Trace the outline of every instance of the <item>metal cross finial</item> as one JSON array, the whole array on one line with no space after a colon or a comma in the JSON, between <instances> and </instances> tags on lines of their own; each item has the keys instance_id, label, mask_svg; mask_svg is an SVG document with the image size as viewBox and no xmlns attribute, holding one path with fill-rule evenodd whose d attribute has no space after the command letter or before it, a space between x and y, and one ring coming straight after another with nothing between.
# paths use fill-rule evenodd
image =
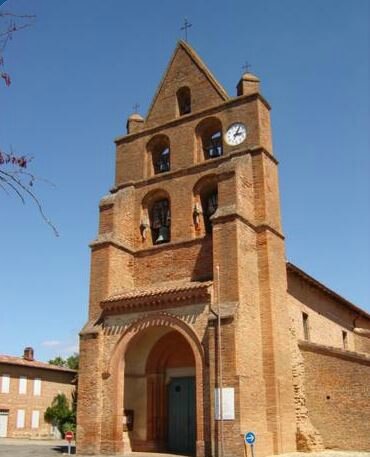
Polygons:
<instances>
[{"instance_id":1,"label":"metal cross finial","mask_svg":"<svg viewBox=\"0 0 370 457\"><path fill-rule=\"evenodd\" d=\"M192 24L188 22L187 18L185 18L184 22L184 26L180 28L182 29L180 30L184 30L185 32L185 40L187 43L188 39L188 34L187 30L192 26Z\"/></svg>"},{"instance_id":2,"label":"metal cross finial","mask_svg":"<svg viewBox=\"0 0 370 457\"><path fill-rule=\"evenodd\" d=\"M245 72L249 72L249 70L251 67L251 65L246 61L244 65L243 64L242 68Z\"/></svg>"},{"instance_id":3,"label":"metal cross finial","mask_svg":"<svg viewBox=\"0 0 370 457\"><path fill-rule=\"evenodd\" d=\"M136 114L138 111L139 106L140 108L140 104L136 103L135 104L134 106L133 104L133 109Z\"/></svg>"}]
</instances>

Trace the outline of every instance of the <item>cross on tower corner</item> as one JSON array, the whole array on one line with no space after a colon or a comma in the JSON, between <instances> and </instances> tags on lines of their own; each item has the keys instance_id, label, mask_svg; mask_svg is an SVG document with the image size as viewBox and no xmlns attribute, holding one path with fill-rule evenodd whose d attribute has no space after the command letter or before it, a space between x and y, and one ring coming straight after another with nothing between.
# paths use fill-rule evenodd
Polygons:
<instances>
[{"instance_id":1,"label":"cross on tower corner","mask_svg":"<svg viewBox=\"0 0 370 457\"><path fill-rule=\"evenodd\" d=\"M246 73L248 73L251 67L251 63L250 65L248 61L246 61L242 67L242 70Z\"/></svg>"}]
</instances>

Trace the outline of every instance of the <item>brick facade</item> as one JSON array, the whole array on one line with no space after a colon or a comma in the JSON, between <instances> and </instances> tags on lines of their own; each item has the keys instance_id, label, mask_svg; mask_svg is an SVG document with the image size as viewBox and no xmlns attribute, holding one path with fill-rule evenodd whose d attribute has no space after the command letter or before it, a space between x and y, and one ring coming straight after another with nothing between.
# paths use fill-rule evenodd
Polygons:
<instances>
[{"instance_id":1,"label":"brick facade","mask_svg":"<svg viewBox=\"0 0 370 457\"><path fill-rule=\"evenodd\" d=\"M55 396L60 393L64 393L70 401L75 387L73 383L76 377L76 371L33 360L28 360L24 358L0 355L0 411L3 417L3 436L14 438L54 438L57 433L50 424L44 421L44 413L51 404Z\"/></svg>"},{"instance_id":2,"label":"brick facade","mask_svg":"<svg viewBox=\"0 0 370 457\"><path fill-rule=\"evenodd\" d=\"M307 404L312 423L320 432L324 447L330 449L344 449L360 451L370 451L370 358L351 351L345 351L341 349L336 349L310 343L302 342L300 346L302 351L305 367L305 377Z\"/></svg>"},{"instance_id":3,"label":"brick facade","mask_svg":"<svg viewBox=\"0 0 370 457\"><path fill-rule=\"evenodd\" d=\"M92 243L89 318L80 335L80 364L77 449L80 454L119 454L131 450L166 451L169 410L167 388L175 377L188 377L195 379L195 452L198 457L223 454L227 456L243 455L243 433L251 429L258 435L255 451L261 456L296 450L298 432L297 385L304 382L300 370L292 377L293 355L298 346L291 319L305 300L290 293L280 215L277 161L273 155L269 115L270 107L259 91L259 79L250 74L244 75L238 86L238 97L229 97L193 50L185 42L179 42L145 119L136 114L129 117L127 135L116 138L116 175L114 189L100 202L100 220L98 238ZM223 421L215 419L215 388L231 388L234 395L234 416ZM237 121L247 126L246 140L237 145L228 145L224 138L227 129Z\"/></svg>"}]
</instances>

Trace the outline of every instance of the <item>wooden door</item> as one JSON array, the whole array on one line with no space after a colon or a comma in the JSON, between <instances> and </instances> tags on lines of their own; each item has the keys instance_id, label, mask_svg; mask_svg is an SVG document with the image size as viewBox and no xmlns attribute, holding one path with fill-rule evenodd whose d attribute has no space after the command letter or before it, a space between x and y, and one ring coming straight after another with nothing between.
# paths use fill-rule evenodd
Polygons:
<instances>
[{"instance_id":1,"label":"wooden door","mask_svg":"<svg viewBox=\"0 0 370 457\"><path fill-rule=\"evenodd\" d=\"M176 454L191 455L195 454L195 377L183 377L181 378L173 378L168 387L168 450Z\"/></svg>"}]
</instances>

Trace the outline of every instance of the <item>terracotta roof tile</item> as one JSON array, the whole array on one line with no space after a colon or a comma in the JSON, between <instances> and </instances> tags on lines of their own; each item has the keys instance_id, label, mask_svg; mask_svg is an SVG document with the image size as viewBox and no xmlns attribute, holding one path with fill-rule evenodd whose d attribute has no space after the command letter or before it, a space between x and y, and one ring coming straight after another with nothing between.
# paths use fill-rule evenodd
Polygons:
<instances>
[{"instance_id":1,"label":"terracotta roof tile","mask_svg":"<svg viewBox=\"0 0 370 457\"><path fill-rule=\"evenodd\" d=\"M127 289L122 291L118 294L113 295L106 298L103 303L128 300L139 298L159 296L164 295L176 293L202 289L206 289L213 284L212 281L200 282L193 282L175 281L170 282L161 283L153 287L138 288L132 289Z\"/></svg>"},{"instance_id":2,"label":"terracotta roof tile","mask_svg":"<svg viewBox=\"0 0 370 457\"><path fill-rule=\"evenodd\" d=\"M77 371L69 368L57 366L44 362L33 360L35 361L30 361L20 357L5 355L0 354L0 363L15 365L33 368L37 368L57 371L61 371L73 373L77 373Z\"/></svg>"},{"instance_id":3,"label":"terracotta roof tile","mask_svg":"<svg viewBox=\"0 0 370 457\"><path fill-rule=\"evenodd\" d=\"M134 309L151 309L159 307L167 307L185 302L188 304L196 302L200 300L210 301L212 293L209 287L213 285L212 281L198 282L173 281L171 282L161 283L150 287L130 289L123 290L119 293L108 297L101 302L101 308L107 312L130 312Z\"/></svg>"}]
</instances>

